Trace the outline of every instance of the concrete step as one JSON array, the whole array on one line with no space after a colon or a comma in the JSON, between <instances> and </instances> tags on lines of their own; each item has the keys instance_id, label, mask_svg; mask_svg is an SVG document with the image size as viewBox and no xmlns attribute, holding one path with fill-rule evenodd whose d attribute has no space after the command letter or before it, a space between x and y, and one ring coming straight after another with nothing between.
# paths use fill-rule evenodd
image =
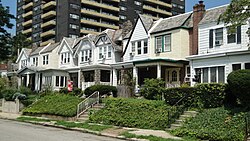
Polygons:
<instances>
[{"instance_id":1,"label":"concrete step","mask_svg":"<svg viewBox=\"0 0 250 141\"><path fill-rule=\"evenodd\" d=\"M193 111L184 111L183 115L187 115L196 116L198 113L199 112Z\"/></svg>"},{"instance_id":2,"label":"concrete step","mask_svg":"<svg viewBox=\"0 0 250 141\"><path fill-rule=\"evenodd\" d=\"M175 124L183 124L185 120L183 120L177 119L175 122Z\"/></svg>"},{"instance_id":3,"label":"concrete step","mask_svg":"<svg viewBox=\"0 0 250 141\"><path fill-rule=\"evenodd\" d=\"M189 115L180 115L179 120L181 120L185 121L185 120L193 117L195 116Z\"/></svg>"},{"instance_id":4,"label":"concrete step","mask_svg":"<svg viewBox=\"0 0 250 141\"><path fill-rule=\"evenodd\" d=\"M179 124L171 124L170 130L173 130L181 127L183 125Z\"/></svg>"}]
</instances>

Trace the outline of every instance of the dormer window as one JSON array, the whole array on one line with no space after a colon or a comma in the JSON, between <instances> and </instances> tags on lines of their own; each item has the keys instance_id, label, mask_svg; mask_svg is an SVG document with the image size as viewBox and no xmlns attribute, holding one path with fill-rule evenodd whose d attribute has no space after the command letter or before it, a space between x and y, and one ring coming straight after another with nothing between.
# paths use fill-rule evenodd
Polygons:
<instances>
[{"instance_id":1,"label":"dormer window","mask_svg":"<svg viewBox=\"0 0 250 141\"><path fill-rule=\"evenodd\" d=\"M49 55L44 55L43 58L43 65L47 65L48 63L48 61Z\"/></svg>"},{"instance_id":2,"label":"dormer window","mask_svg":"<svg viewBox=\"0 0 250 141\"><path fill-rule=\"evenodd\" d=\"M112 48L112 46L105 46L103 47L99 47L99 59L110 58L111 58L112 54L111 56Z\"/></svg>"},{"instance_id":3,"label":"dormer window","mask_svg":"<svg viewBox=\"0 0 250 141\"><path fill-rule=\"evenodd\" d=\"M23 68L27 66L27 58L26 60L22 60L21 63L21 68Z\"/></svg>"},{"instance_id":4,"label":"dormer window","mask_svg":"<svg viewBox=\"0 0 250 141\"><path fill-rule=\"evenodd\" d=\"M81 52L81 62L86 62L91 61L92 55L92 50L85 50Z\"/></svg>"},{"instance_id":5,"label":"dormer window","mask_svg":"<svg viewBox=\"0 0 250 141\"><path fill-rule=\"evenodd\" d=\"M38 57L34 57L33 60L33 64L34 66L38 66Z\"/></svg>"},{"instance_id":6,"label":"dormer window","mask_svg":"<svg viewBox=\"0 0 250 141\"><path fill-rule=\"evenodd\" d=\"M61 64L66 64L70 63L70 53L68 52L64 53L62 53L61 56Z\"/></svg>"}]
</instances>

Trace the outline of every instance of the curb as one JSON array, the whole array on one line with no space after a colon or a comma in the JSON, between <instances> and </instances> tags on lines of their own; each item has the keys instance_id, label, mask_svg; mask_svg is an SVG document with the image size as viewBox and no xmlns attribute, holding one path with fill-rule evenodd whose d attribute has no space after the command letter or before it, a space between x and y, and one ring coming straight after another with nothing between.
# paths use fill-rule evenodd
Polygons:
<instances>
[{"instance_id":1,"label":"curb","mask_svg":"<svg viewBox=\"0 0 250 141\"><path fill-rule=\"evenodd\" d=\"M82 128L70 128L60 125L56 125L44 122L40 122L39 124L39 122L25 121L20 121L16 119L11 119L3 117L0 116L0 119L8 120L13 121L21 122L37 125L48 127L50 127L62 129L71 131L75 131L79 132L92 134L100 136L108 137L113 138L124 140L133 141L148 141L144 139L128 138L127 138L123 136L117 136L110 134L106 133L102 133L98 131L94 131Z\"/></svg>"}]
</instances>

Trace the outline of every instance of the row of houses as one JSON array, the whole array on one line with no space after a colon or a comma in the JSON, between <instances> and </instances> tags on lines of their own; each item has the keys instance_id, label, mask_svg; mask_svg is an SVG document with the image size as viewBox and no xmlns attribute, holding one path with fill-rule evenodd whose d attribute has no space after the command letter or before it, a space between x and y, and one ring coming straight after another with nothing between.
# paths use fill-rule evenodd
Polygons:
<instances>
[{"instance_id":1,"label":"row of houses","mask_svg":"<svg viewBox=\"0 0 250 141\"><path fill-rule=\"evenodd\" d=\"M246 33L250 23L237 27L236 32L232 34L228 34L228 27L223 23L217 23L218 19L221 13L225 12L227 5L206 10L203 1L195 5L193 11L191 12L168 18L155 21L148 17L141 15L140 14L132 30L124 36L122 29L116 30L107 29L98 35L92 35L90 34L80 38L64 38L61 42L31 49L23 49L17 59L18 67L19 85L29 86L32 90L42 91L46 86L50 86L55 90L66 87L68 80L73 81L73 85L83 89L95 84L101 84L117 86L122 83L125 72L131 71L137 87L143 85L145 78L160 78L164 80L167 87L177 87L184 83L190 83L191 86L197 83L208 83L212 82L225 83L228 75L231 71L239 69L250 69L250 56L249 39Z\"/></svg>"}]
</instances>

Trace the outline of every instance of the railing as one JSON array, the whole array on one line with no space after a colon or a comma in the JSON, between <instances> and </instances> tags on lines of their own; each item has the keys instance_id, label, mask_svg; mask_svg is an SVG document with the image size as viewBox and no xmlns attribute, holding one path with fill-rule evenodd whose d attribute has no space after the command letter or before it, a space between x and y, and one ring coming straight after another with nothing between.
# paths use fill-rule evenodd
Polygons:
<instances>
[{"instance_id":1,"label":"railing","mask_svg":"<svg viewBox=\"0 0 250 141\"><path fill-rule=\"evenodd\" d=\"M82 102L78 104L77 109L77 118L83 113L85 112L94 105L97 104L99 104L100 96L99 97L99 92L97 91L95 92L83 101Z\"/></svg>"}]
</instances>

